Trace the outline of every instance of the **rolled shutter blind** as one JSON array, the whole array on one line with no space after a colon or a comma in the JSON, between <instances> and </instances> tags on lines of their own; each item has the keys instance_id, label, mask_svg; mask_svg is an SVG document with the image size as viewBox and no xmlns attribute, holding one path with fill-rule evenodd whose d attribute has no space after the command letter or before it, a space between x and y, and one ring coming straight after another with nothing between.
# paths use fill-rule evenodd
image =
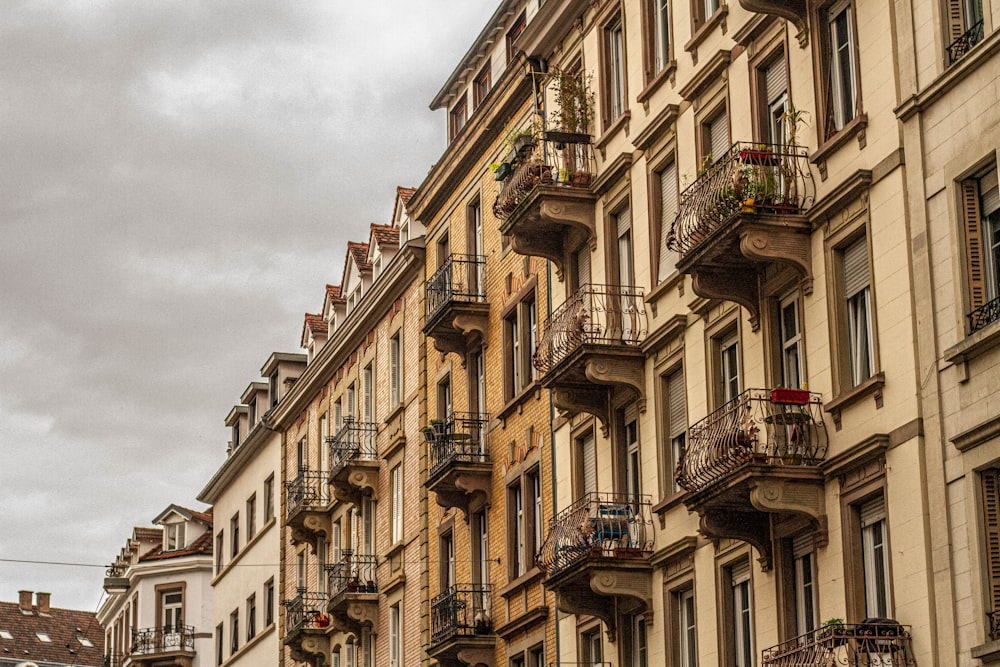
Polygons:
<instances>
[{"instance_id":1,"label":"rolled shutter blind","mask_svg":"<svg viewBox=\"0 0 1000 667\"><path fill-rule=\"evenodd\" d=\"M733 566L730 571L732 583L735 585L749 580L750 576L750 566L749 561L742 561L742 562Z\"/></svg>"},{"instance_id":2,"label":"rolled shutter blind","mask_svg":"<svg viewBox=\"0 0 1000 667\"><path fill-rule=\"evenodd\" d=\"M971 179L961 183L962 212L964 217L963 224L965 228L966 244L966 256L970 301L970 305L973 310L983 305L986 301L986 289L979 191L979 181Z\"/></svg>"},{"instance_id":3,"label":"rolled shutter blind","mask_svg":"<svg viewBox=\"0 0 1000 667\"><path fill-rule=\"evenodd\" d=\"M989 216L1000 208L1000 188L998 188L998 178L996 170L992 170L981 178L979 180L979 188L981 203L981 217Z\"/></svg>"},{"instance_id":4,"label":"rolled shutter blind","mask_svg":"<svg viewBox=\"0 0 1000 667\"><path fill-rule=\"evenodd\" d=\"M814 540L812 534L807 532L794 537L792 543L792 548L793 558L799 558L814 551Z\"/></svg>"},{"instance_id":5,"label":"rolled shutter blind","mask_svg":"<svg viewBox=\"0 0 1000 667\"><path fill-rule=\"evenodd\" d=\"M862 527L874 524L886 518L885 501L882 495L863 504L860 509L860 515Z\"/></svg>"},{"instance_id":6,"label":"rolled shutter blind","mask_svg":"<svg viewBox=\"0 0 1000 667\"><path fill-rule=\"evenodd\" d=\"M660 200L660 232L658 281L662 281L673 271L677 256L667 247L667 241L676 215L678 194L677 189L677 176L676 163L671 161L659 174Z\"/></svg>"},{"instance_id":7,"label":"rolled shutter blind","mask_svg":"<svg viewBox=\"0 0 1000 667\"><path fill-rule=\"evenodd\" d=\"M577 286L581 287L591 282L590 260L590 249L586 247L577 252Z\"/></svg>"},{"instance_id":8,"label":"rolled shutter blind","mask_svg":"<svg viewBox=\"0 0 1000 667\"><path fill-rule=\"evenodd\" d=\"M847 247L843 252L844 274L844 288L846 297L850 298L869 285L869 270L866 238L862 238Z\"/></svg>"},{"instance_id":9,"label":"rolled shutter blind","mask_svg":"<svg viewBox=\"0 0 1000 667\"><path fill-rule=\"evenodd\" d=\"M773 103L786 93L787 85L787 78L784 57L779 57L765 70L765 84L767 103Z\"/></svg>"},{"instance_id":10,"label":"rolled shutter blind","mask_svg":"<svg viewBox=\"0 0 1000 667\"><path fill-rule=\"evenodd\" d=\"M671 439L683 434L686 429L686 410L685 391L682 371L677 371L668 376L668 402L669 436Z\"/></svg>"},{"instance_id":11,"label":"rolled shutter blind","mask_svg":"<svg viewBox=\"0 0 1000 667\"><path fill-rule=\"evenodd\" d=\"M585 492L590 492L597 491L597 474L596 453L595 440L593 434L588 434L582 442L583 484Z\"/></svg>"},{"instance_id":12,"label":"rolled shutter blind","mask_svg":"<svg viewBox=\"0 0 1000 667\"><path fill-rule=\"evenodd\" d=\"M630 208L625 208L616 215L617 223L617 232L619 237L631 230L631 212Z\"/></svg>"},{"instance_id":13,"label":"rolled shutter blind","mask_svg":"<svg viewBox=\"0 0 1000 667\"><path fill-rule=\"evenodd\" d=\"M711 122L709 129L713 162L717 161L727 154L730 146L728 131L727 115L723 113Z\"/></svg>"}]
</instances>

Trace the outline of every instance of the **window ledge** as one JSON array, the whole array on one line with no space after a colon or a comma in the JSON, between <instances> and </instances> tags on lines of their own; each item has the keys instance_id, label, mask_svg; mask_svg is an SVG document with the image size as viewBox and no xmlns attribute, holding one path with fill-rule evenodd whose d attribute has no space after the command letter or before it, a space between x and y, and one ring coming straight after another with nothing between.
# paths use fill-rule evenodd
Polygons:
<instances>
[{"instance_id":1,"label":"window ledge","mask_svg":"<svg viewBox=\"0 0 1000 667\"><path fill-rule=\"evenodd\" d=\"M659 514L662 522L665 518L663 515L668 511L681 504L687 493L686 491L682 490L665 497L657 504L651 508L652 512Z\"/></svg>"},{"instance_id":2,"label":"window ledge","mask_svg":"<svg viewBox=\"0 0 1000 667\"><path fill-rule=\"evenodd\" d=\"M835 423L836 431L841 429L841 413L844 408L860 401L869 396L873 396L877 410L883 406L883 390L885 383L885 373L880 371L859 385L848 390L843 391L836 397L824 405L824 410L832 415Z\"/></svg>"},{"instance_id":3,"label":"window ledge","mask_svg":"<svg viewBox=\"0 0 1000 667\"><path fill-rule=\"evenodd\" d=\"M958 367L961 373L960 382L966 382L969 378L967 365L968 361L984 353L1000 344L1000 321L997 321L969 335L957 344L945 350L943 356L946 362Z\"/></svg>"},{"instance_id":4,"label":"window ledge","mask_svg":"<svg viewBox=\"0 0 1000 667\"><path fill-rule=\"evenodd\" d=\"M994 665L1000 665L1000 640L992 640L971 648L971 658L982 660L983 666Z\"/></svg>"},{"instance_id":5,"label":"window ledge","mask_svg":"<svg viewBox=\"0 0 1000 667\"><path fill-rule=\"evenodd\" d=\"M626 108L619 117L609 124L602 135L594 142L595 147L603 154L606 151L607 145L622 128L626 128L626 134L631 115L631 111Z\"/></svg>"},{"instance_id":6,"label":"window ledge","mask_svg":"<svg viewBox=\"0 0 1000 667\"><path fill-rule=\"evenodd\" d=\"M857 137L860 147L864 147L866 140L866 130L868 122L867 113L860 113L821 145L809 157L809 161L814 164L820 165L821 176L825 179L826 174L825 163L830 156L853 137Z\"/></svg>"},{"instance_id":7,"label":"window ledge","mask_svg":"<svg viewBox=\"0 0 1000 667\"><path fill-rule=\"evenodd\" d=\"M250 549L253 545L262 540L263 536L270 528L276 524L276 517L272 516L265 524L261 526L252 539L245 544L234 557L229 560L213 578L209 584L213 586L229 572L235 564L239 562Z\"/></svg>"},{"instance_id":8,"label":"window ledge","mask_svg":"<svg viewBox=\"0 0 1000 667\"><path fill-rule=\"evenodd\" d=\"M671 59L662 70L647 81L646 86L636 97L637 101L645 104L656 91L668 80L675 81L677 65L675 59Z\"/></svg>"},{"instance_id":9,"label":"window ledge","mask_svg":"<svg viewBox=\"0 0 1000 667\"><path fill-rule=\"evenodd\" d=\"M501 409L497 415L497 420L505 420L521 408L522 404L527 402L533 393L540 392L541 386L538 380L534 380L515 396Z\"/></svg>"},{"instance_id":10,"label":"window ledge","mask_svg":"<svg viewBox=\"0 0 1000 667\"><path fill-rule=\"evenodd\" d=\"M237 662L245 653L258 644L266 637L276 630L276 624L273 622L265 627L252 638L239 647L236 652L232 653L229 658L220 664L220 667L226 667Z\"/></svg>"},{"instance_id":11,"label":"window ledge","mask_svg":"<svg viewBox=\"0 0 1000 667\"><path fill-rule=\"evenodd\" d=\"M538 581L540 581L544 573L540 568L534 566L519 577L513 580L497 592L504 598L509 598L518 593L523 589Z\"/></svg>"},{"instance_id":12,"label":"window ledge","mask_svg":"<svg viewBox=\"0 0 1000 667\"><path fill-rule=\"evenodd\" d=\"M684 46L684 50L690 53L694 56L696 62L696 50L700 43L705 40L718 24L724 24L726 18L728 14L728 5L721 5L717 11L704 23L696 29L689 41Z\"/></svg>"},{"instance_id":13,"label":"window ledge","mask_svg":"<svg viewBox=\"0 0 1000 667\"><path fill-rule=\"evenodd\" d=\"M404 399L397 404L393 407L389 413L383 421L384 425L390 425L393 420L401 413L405 410L407 402Z\"/></svg>"}]
</instances>

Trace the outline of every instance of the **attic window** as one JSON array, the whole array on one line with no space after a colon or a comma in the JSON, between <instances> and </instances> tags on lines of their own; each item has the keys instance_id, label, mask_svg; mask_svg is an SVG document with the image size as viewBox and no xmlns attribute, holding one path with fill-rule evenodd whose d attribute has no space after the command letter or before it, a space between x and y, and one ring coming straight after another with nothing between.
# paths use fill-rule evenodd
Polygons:
<instances>
[{"instance_id":1,"label":"attic window","mask_svg":"<svg viewBox=\"0 0 1000 667\"><path fill-rule=\"evenodd\" d=\"M12 634L8 631L0 629L0 639L10 640L14 639L13 638Z\"/></svg>"},{"instance_id":2,"label":"attic window","mask_svg":"<svg viewBox=\"0 0 1000 667\"><path fill-rule=\"evenodd\" d=\"M90 648L94 647L94 643L86 637L78 637L77 639L82 646Z\"/></svg>"},{"instance_id":3,"label":"attic window","mask_svg":"<svg viewBox=\"0 0 1000 667\"><path fill-rule=\"evenodd\" d=\"M164 528L164 551L171 551L181 549L185 546L185 523L175 523L173 524L166 524Z\"/></svg>"},{"instance_id":4,"label":"attic window","mask_svg":"<svg viewBox=\"0 0 1000 667\"><path fill-rule=\"evenodd\" d=\"M41 642L47 643L51 643L52 641L48 634L39 632L36 632L36 635Z\"/></svg>"}]
</instances>

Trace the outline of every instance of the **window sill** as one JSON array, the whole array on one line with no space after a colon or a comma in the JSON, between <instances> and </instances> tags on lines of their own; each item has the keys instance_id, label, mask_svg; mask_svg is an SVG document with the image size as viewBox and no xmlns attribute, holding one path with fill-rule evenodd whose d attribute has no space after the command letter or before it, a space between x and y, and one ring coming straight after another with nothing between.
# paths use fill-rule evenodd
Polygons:
<instances>
[{"instance_id":1,"label":"window sill","mask_svg":"<svg viewBox=\"0 0 1000 667\"><path fill-rule=\"evenodd\" d=\"M1000 665L1000 640L992 640L971 648L971 657L980 660L983 665Z\"/></svg>"},{"instance_id":2,"label":"window sill","mask_svg":"<svg viewBox=\"0 0 1000 667\"><path fill-rule=\"evenodd\" d=\"M680 505L688 493L684 489L663 498L660 502L651 508L652 512L660 515L661 522L665 519L664 514L668 511Z\"/></svg>"},{"instance_id":3,"label":"window sill","mask_svg":"<svg viewBox=\"0 0 1000 667\"><path fill-rule=\"evenodd\" d=\"M675 59L671 59L662 70L647 81L646 86L637 96L637 101L641 103L645 104L658 89L668 80L674 81L676 73L677 65Z\"/></svg>"},{"instance_id":4,"label":"window sill","mask_svg":"<svg viewBox=\"0 0 1000 667\"><path fill-rule=\"evenodd\" d=\"M519 411L522 405L530 398L532 394L536 392L540 393L541 386L538 380L534 380L515 396L501 409L497 415L497 419L504 420L511 416L515 411Z\"/></svg>"},{"instance_id":5,"label":"window sill","mask_svg":"<svg viewBox=\"0 0 1000 667\"><path fill-rule=\"evenodd\" d=\"M271 517L256 533L252 539L243 546L236 556L230 559L214 577L209 584L213 586L231 570L256 543L262 540L264 534L266 534L270 528L276 524L276 517Z\"/></svg>"},{"instance_id":6,"label":"window sill","mask_svg":"<svg viewBox=\"0 0 1000 667\"><path fill-rule=\"evenodd\" d=\"M238 661L243 655L269 635L276 630L276 624L273 622L264 628L251 639L238 648L236 652L231 653L229 658L220 664L220 667L226 667Z\"/></svg>"},{"instance_id":7,"label":"window sill","mask_svg":"<svg viewBox=\"0 0 1000 667\"><path fill-rule=\"evenodd\" d=\"M383 424L387 426L406 409L406 401L401 401L395 405L383 421Z\"/></svg>"},{"instance_id":8,"label":"window sill","mask_svg":"<svg viewBox=\"0 0 1000 667\"><path fill-rule=\"evenodd\" d=\"M814 153L809 156L809 161L819 167L822 180L826 179L826 162L832 154L838 150L853 137L857 138L860 148L864 148L866 141L866 130L868 122L868 117L866 113L860 113L819 147Z\"/></svg>"},{"instance_id":9,"label":"window sill","mask_svg":"<svg viewBox=\"0 0 1000 667\"><path fill-rule=\"evenodd\" d=\"M844 408L856 403L871 395L874 398L876 409L881 408L883 403L883 390L885 383L885 373L880 371L859 385L843 392L823 406L824 410L832 415L837 430L841 430L841 413Z\"/></svg>"},{"instance_id":10,"label":"window sill","mask_svg":"<svg viewBox=\"0 0 1000 667\"><path fill-rule=\"evenodd\" d=\"M594 142L595 148L603 154L606 152L607 145L618 133L622 128L626 128L627 135L627 127L630 120L631 114L630 110L626 109L618 118L608 124L603 134Z\"/></svg>"},{"instance_id":11,"label":"window sill","mask_svg":"<svg viewBox=\"0 0 1000 667\"><path fill-rule=\"evenodd\" d=\"M696 64L697 61L697 48L707 37L714 29L717 25L724 24L728 13L728 5L721 5L717 11L704 23L699 27L695 31L691 38L684 46L685 51L691 53Z\"/></svg>"},{"instance_id":12,"label":"window sill","mask_svg":"<svg viewBox=\"0 0 1000 667\"><path fill-rule=\"evenodd\" d=\"M945 361L959 368L960 374L959 381L964 383L969 380L968 361L986 352L1000 344L1000 321L991 324L969 335L962 341L944 351L943 356Z\"/></svg>"},{"instance_id":13,"label":"window sill","mask_svg":"<svg viewBox=\"0 0 1000 667\"><path fill-rule=\"evenodd\" d=\"M544 572L536 566L534 566L522 575L509 583L498 591L499 595L505 598L509 598L518 593L523 589L542 579Z\"/></svg>"}]
</instances>

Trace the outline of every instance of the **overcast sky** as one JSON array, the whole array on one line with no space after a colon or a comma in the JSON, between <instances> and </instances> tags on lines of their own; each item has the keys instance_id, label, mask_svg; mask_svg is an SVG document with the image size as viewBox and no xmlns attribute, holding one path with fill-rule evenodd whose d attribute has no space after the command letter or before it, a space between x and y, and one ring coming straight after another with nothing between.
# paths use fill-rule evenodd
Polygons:
<instances>
[{"instance_id":1,"label":"overcast sky","mask_svg":"<svg viewBox=\"0 0 1000 667\"><path fill-rule=\"evenodd\" d=\"M319 312L326 284L339 282L347 239L366 240L369 222L388 224L396 185L417 186L445 148L445 112L430 112L428 104L497 6L497 0L4 0L0 19L0 558L98 563L110 563L135 525L146 525L171 502L201 508L194 498L226 456L225 416L273 350L297 351L304 311ZM50 591L53 606L95 610L101 593L103 570L0 562L0 600L16 601L18 589Z\"/></svg>"}]
</instances>

